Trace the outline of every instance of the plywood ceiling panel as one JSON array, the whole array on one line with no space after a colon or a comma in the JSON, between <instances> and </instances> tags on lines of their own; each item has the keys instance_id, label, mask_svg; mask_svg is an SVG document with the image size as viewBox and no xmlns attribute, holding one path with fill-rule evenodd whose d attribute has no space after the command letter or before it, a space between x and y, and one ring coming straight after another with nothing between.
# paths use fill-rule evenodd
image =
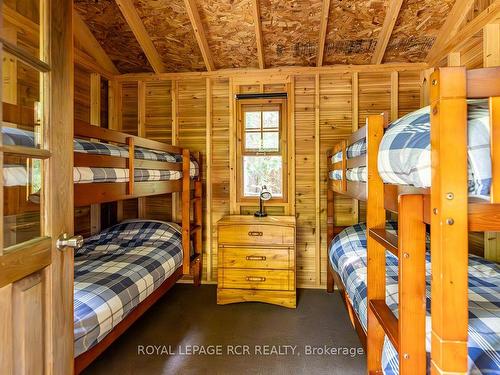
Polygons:
<instances>
[{"instance_id":1,"label":"plywood ceiling panel","mask_svg":"<svg viewBox=\"0 0 500 375\"><path fill-rule=\"evenodd\" d=\"M198 9L207 36L207 40L217 69L226 68L258 68L257 50L255 28L252 12L252 0L221 0L215 1L197 0Z\"/></svg>"},{"instance_id":2,"label":"plywood ceiling panel","mask_svg":"<svg viewBox=\"0 0 500 375\"><path fill-rule=\"evenodd\" d=\"M183 0L133 0L134 4L148 34L161 57L166 67L168 72L193 71L200 71L205 70L205 65L192 28Z\"/></svg>"},{"instance_id":3,"label":"plywood ceiling panel","mask_svg":"<svg viewBox=\"0 0 500 375\"><path fill-rule=\"evenodd\" d=\"M130 28L126 22L114 0L74 0L74 4L75 8L120 72L123 73L148 72L153 71L146 58L143 52Z\"/></svg>"},{"instance_id":4,"label":"plywood ceiling panel","mask_svg":"<svg viewBox=\"0 0 500 375\"><path fill-rule=\"evenodd\" d=\"M403 4L391 38L389 42L383 62L420 62L424 61L435 40L440 28L444 23L456 0L405 0Z\"/></svg>"},{"instance_id":5,"label":"plywood ceiling panel","mask_svg":"<svg viewBox=\"0 0 500 375\"><path fill-rule=\"evenodd\" d=\"M266 67L288 66L293 65L314 66L316 62L316 56L318 44L321 19L322 0L290 0L286 1L278 0L261 0L261 15Z\"/></svg>"},{"instance_id":6,"label":"plywood ceiling panel","mask_svg":"<svg viewBox=\"0 0 500 375\"><path fill-rule=\"evenodd\" d=\"M375 49L379 34L383 24L388 4L388 0L355 0L351 1L339 0L332 0L330 7L329 23L328 25L324 61L325 65L330 64L369 64Z\"/></svg>"}]
</instances>

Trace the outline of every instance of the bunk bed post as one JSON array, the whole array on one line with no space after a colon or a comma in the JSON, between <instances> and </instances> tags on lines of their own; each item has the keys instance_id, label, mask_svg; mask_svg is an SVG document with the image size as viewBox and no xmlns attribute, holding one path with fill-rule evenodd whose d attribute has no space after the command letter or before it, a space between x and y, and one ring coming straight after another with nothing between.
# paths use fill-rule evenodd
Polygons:
<instances>
[{"instance_id":1,"label":"bunk bed post","mask_svg":"<svg viewBox=\"0 0 500 375\"><path fill-rule=\"evenodd\" d=\"M432 272L431 295L432 303L431 370L432 374L457 373L467 373L468 294L468 223L467 134L466 69L459 67L437 69L431 76L431 157L432 178L431 189L431 258Z\"/></svg>"},{"instance_id":2,"label":"bunk bed post","mask_svg":"<svg viewBox=\"0 0 500 375\"><path fill-rule=\"evenodd\" d=\"M372 115L367 118L367 166L368 170L367 201L367 283L368 287L367 292L368 301L367 344L368 349L367 356L367 363L368 373L381 371L381 361L382 349L384 338L384 329L379 323L373 311L369 308L371 300L385 300L386 294L386 271L385 248L371 237L368 234L370 228L385 228L384 189L383 182L378 173L378 149L384 133L384 117L381 115Z\"/></svg>"},{"instance_id":3,"label":"bunk bed post","mask_svg":"<svg viewBox=\"0 0 500 375\"><path fill-rule=\"evenodd\" d=\"M194 261L193 274L194 282L195 286L199 286L201 283L201 277L203 261L202 248L202 207L202 179L201 175L203 170L202 159L201 153L198 152L194 155L198 163L199 171L198 175L194 183L195 188L194 195L194 223L196 227L195 237L194 242L194 252L196 257Z\"/></svg>"},{"instance_id":4,"label":"bunk bed post","mask_svg":"<svg viewBox=\"0 0 500 375\"><path fill-rule=\"evenodd\" d=\"M182 191L182 236L183 258L183 274L188 276L191 272L191 252L190 239L191 235L190 230L190 178L190 153L189 149L182 149L183 162Z\"/></svg>"},{"instance_id":5,"label":"bunk bed post","mask_svg":"<svg viewBox=\"0 0 500 375\"><path fill-rule=\"evenodd\" d=\"M341 187L343 192L347 192L347 141L343 140L341 144L342 146L342 150L341 148L342 154L342 185Z\"/></svg>"},{"instance_id":6,"label":"bunk bed post","mask_svg":"<svg viewBox=\"0 0 500 375\"><path fill-rule=\"evenodd\" d=\"M401 374L424 374L426 370L426 301L426 228L423 215L424 209L423 195L413 194L399 196L398 221L398 268L399 280L398 284L399 304L398 333L399 341L399 369Z\"/></svg>"},{"instance_id":7,"label":"bunk bed post","mask_svg":"<svg viewBox=\"0 0 500 375\"><path fill-rule=\"evenodd\" d=\"M498 147L495 140L500 139L500 97L491 97L489 100L490 122L490 138L492 170L492 182L490 196L491 203L500 203L500 147Z\"/></svg>"},{"instance_id":8,"label":"bunk bed post","mask_svg":"<svg viewBox=\"0 0 500 375\"><path fill-rule=\"evenodd\" d=\"M135 171L134 167L135 155L135 147L134 138L130 137L129 136L126 140L128 147L129 156L128 160L129 178L128 189L127 194L129 195L133 195L134 193Z\"/></svg>"},{"instance_id":9,"label":"bunk bed post","mask_svg":"<svg viewBox=\"0 0 500 375\"><path fill-rule=\"evenodd\" d=\"M335 226L334 217L334 192L332 188L330 179L328 177L327 196L327 255L326 259L327 263L327 292L331 294L334 290L334 278L332 266L330 263L328 254L329 254L328 249L334 237L334 224ZM327 154L327 158L328 174L332 165L331 159L334 154L329 152Z\"/></svg>"}]
</instances>

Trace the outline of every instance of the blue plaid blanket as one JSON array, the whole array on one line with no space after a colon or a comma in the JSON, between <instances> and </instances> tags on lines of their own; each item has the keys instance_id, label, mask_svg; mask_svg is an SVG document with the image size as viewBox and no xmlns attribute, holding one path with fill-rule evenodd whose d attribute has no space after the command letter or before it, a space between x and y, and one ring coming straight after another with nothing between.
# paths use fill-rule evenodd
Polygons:
<instances>
[{"instance_id":1,"label":"blue plaid blanket","mask_svg":"<svg viewBox=\"0 0 500 375\"><path fill-rule=\"evenodd\" d=\"M469 351L469 372L475 374L500 374L500 267L496 264L471 255L469 259ZM366 279L367 275L366 246L366 224L357 224L342 231L330 244L329 259L333 267L343 281L348 295L365 331L367 327L367 292ZM386 279L387 287L386 302L393 312L398 316L398 259L391 252L386 252ZM396 350L386 337L382 358L382 367L386 375L399 374L398 356ZM428 313L426 326L427 330L427 352L430 353L430 275L431 271L430 256L429 251L426 258L427 306ZM396 223L388 222L386 229L394 233L398 230Z\"/></svg>"},{"instance_id":2,"label":"blue plaid blanket","mask_svg":"<svg viewBox=\"0 0 500 375\"><path fill-rule=\"evenodd\" d=\"M128 182L128 169L114 168L84 167L74 167L74 183L115 182ZM74 139L74 151L83 153L114 156L128 158L129 154L127 147L99 142L89 141L81 139ZM4 145L14 145L28 147L39 147L39 142L37 134L31 131L21 129L6 127L2 127L2 139ZM135 169L135 181L156 181L177 180L182 178L182 171L176 171L145 169ZM164 152L141 148L135 148L135 158L145 160L163 161L167 162L178 163L182 162L182 155L177 155ZM29 178L25 166L21 165L13 165L3 177L5 186L24 186L28 184ZM195 178L199 173L199 166L194 160L190 160L190 176Z\"/></svg>"},{"instance_id":3,"label":"blue plaid blanket","mask_svg":"<svg viewBox=\"0 0 500 375\"><path fill-rule=\"evenodd\" d=\"M364 138L360 140L347 147L346 151L347 157L347 159L350 159L366 154L367 148L367 143L366 138ZM332 163L336 163L337 162L342 161L342 151L338 151L335 155L332 156Z\"/></svg>"},{"instance_id":4,"label":"blue plaid blanket","mask_svg":"<svg viewBox=\"0 0 500 375\"><path fill-rule=\"evenodd\" d=\"M426 107L409 114L393 122L386 131L380 145L378 159L378 167L379 173L384 182L395 184L412 185L418 187L431 187L430 116L430 107ZM485 197L489 196L492 175L491 168L489 120L488 102L484 100L470 100L468 104L468 137L469 195L474 196Z\"/></svg>"},{"instance_id":5,"label":"blue plaid blanket","mask_svg":"<svg viewBox=\"0 0 500 375\"><path fill-rule=\"evenodd\" d=\"M74 183L89 183L112 182L129 182L129 169L113 168L89 167L75 167L73 170L73 179ZM153 181L161 181L178 180L182 178L182 172L180 171L161 170L149 169L134 169L134 181L138 182Z\"/></svg>"},{"instance_id":6,"label":"blue plaid blanket","mask_svg":"<svg viewBox=\"0 0 500 375\"><path fill-rule=\"evenodd\" d=\"M182 242L180 230L174 225L162 222L135 220L119 224L105 230L85 240L84 246L75 253L74 313L75 357L83 353L101 341L109 332L182 265Z\"/></svg>"},{"instance_id":7,"label":"blue plaid blanket","mask_svg":"<svg viewBox=\"0 0 500 375\"><path fill-rule=\"evenodd\" d=\"M357 167L349 169L346 170L346 179L349 181L362 182L366 182L368 174L367 173L367 168L363 166L364 167ZM340 170L336 169L329 172L329 178L333 180L341 180L342 178L342 170Z\"/></svg>"},{"instance_id":8,"label":"blue plaid blanket","mask_svg":"<svg viewBox=\"0 0 500 375\"><path fill-rule=\"evenodd\" d=\"M79 152L91 154L108 155L128 158L129 154L127 147L103 143L95 141L91 141L75 138L73 143L75 152ZM16 128L2 127L2 139L4 145L14 145L28 147L39 147L39 137L35 132ZM171 154L167 152L146 149L137 147L135 150L135 159L152 160L170 162L182 162L182 156Z\"/></svg>"}]
</instances>

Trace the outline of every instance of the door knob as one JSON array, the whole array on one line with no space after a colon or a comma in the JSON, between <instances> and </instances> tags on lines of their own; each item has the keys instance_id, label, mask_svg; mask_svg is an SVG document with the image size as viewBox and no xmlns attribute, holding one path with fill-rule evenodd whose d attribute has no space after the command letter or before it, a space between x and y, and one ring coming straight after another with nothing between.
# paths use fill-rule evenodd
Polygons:
<instances>
[{"instance_id":1,"label":"door knob","mask_svg":"<svg viewBox=\"0 0 500 375\"><path fill-rule=\"evenodd\" d=\"M62 233L59 237L56 242L56 246L59 250L63 250L67 247L70 247L74 249L78 249L82 247L84 243L84 241L83 236L79 235L78 235L71 237L66 233Z\"/></svg>"}]
</instances>

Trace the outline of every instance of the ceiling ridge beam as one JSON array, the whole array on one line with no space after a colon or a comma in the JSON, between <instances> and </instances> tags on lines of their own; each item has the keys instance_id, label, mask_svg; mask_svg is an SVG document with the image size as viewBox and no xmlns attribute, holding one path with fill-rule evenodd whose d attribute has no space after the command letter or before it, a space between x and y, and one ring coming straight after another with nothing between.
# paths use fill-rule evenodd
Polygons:
<instances>
[{"instance_id":1,"label":"ceiling ridge beam","mask_svg":"<svg viewBox=\"0 0 500 375\"><path fill-rule=\"evenodd\" d=\"M500 0L497 0L467 24L451 38L446 42L442 49L436 52L432 60L427 61L429 66L434 66L449 53L454 51L479 32L489 23L490 23L500 16Z\"/></svg>"},{"instance_id":2,"label":"ceiling ridge beam","mask_svg":"<svg viewBox=\"0 0 500 375\"><path fill-rule=\"evenodd\" d=\"M155 73L162 73L166 72L166 69L162 59L160 56L147 32L141 19L131 0L115 0L128 25L132 31L136 39Z\"/></svg>"},{"instance_id":3,"label":"ceiling ridge beam","mask_svg":"<svg viewBox=\"0 0 500 375\"><path fill-rule=\"evenodd\" d=\"M390 0L387 11L384 21L371 62L373 64L381 64L383 60L385 53L391 37L398 17L402 6L403 0Z\"/></svg>"},{"instance_id":4,"label":"ceiling ridge beam","mask_svg":"<svg viewBox=\"0 0 500 375\"><path fill-rule=\"evenodd\" d=\"M446 43L457 34L460 27L467 16L467 11L474 5L474 0L457 0L454 5L440 30L439 31L435 41L427 55L426 61L435 61L440 50L442 50Z\"/></svg>"},{"instance_id":5,"label":"ceiling ridge beam","mask_svg":"<svg viewBox=\"0 0 500 375\"><path fill-rule=\"evenodd\" d=\"M214 71L215 69L214 63L210 49L207 40L206 36L196 4L194 0L184 0L187 12L199 47L204 61L208 71Z\"/></svg>"},{"instance_id":6,"label":"ceiling ridge beam","mask_svg":"<svg viewBox=\"0 0 500 375\"><path fill-rule=\"evenodd\" d=\"M73 10L73 29L74 37L78 43L82 45L86 49L90 56L96 60L97 64L106 70L116 75L120 74L119 70L116 67L101 45L91 32L86 24L77 12L76 10Z\"/></svg>"},{"instance_id":7,"label":"ceiling ridge beam","mask_svg":"<svg viewBox=\"0 0 500 375\"><path fill-rule=\"evenodd\" d=\"M265 69L265 62L263 42L260 5L260 0L253 0L252 3L253 13L253 17L255 28L256 40L257 50L257 54L259 66L260 69Z\"/></svg>"},{"instance_id":8,"label":"ceiling ridge beam","mask_svg":"<svg viewBox=\"0 0 500 375\"><path fill-rule=\"evenodd\" d=\"M331 0L323 0L322 9L321 21L320 28L320 33L317 52L317 66L322 66L323 64L324 55L328 24L329 20L329 13Z\"/></svg>"}]
</instances>

